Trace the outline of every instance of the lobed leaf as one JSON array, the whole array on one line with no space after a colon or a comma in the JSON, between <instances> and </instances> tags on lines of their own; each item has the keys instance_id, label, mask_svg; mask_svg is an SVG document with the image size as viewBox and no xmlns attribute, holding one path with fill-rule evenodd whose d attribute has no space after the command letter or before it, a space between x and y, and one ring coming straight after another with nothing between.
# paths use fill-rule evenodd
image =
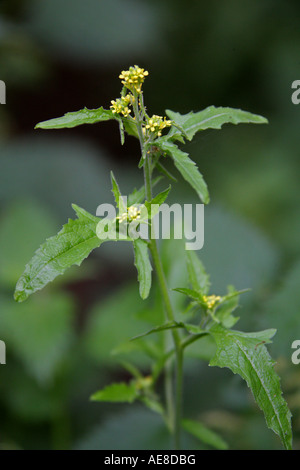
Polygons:
<instances>
[{"instance_id":1,"label":"lobed leaf","mask_svg":"<svg viewBox=\"0 0 300 470\"><path fill-rule=\"evenodd\" d=\"M19 302L26 300L28 296L41 289L50 282L54 280L58 275L63 274L65 270L73 265L80 265L85 258L89 255L92 250L100 246L102 242L96 235L96 227L99 219L73 204L73 208L79 218L75 220L69 219L68 223L64 225L61 231L56 235L48 239L36 252L32 259L26 266L24 272L17 283L14 296L15 300Z\"/></svg>"},{"instance_id":2,"label":"lobed leaf","mask_svg":"<svg viewBox=\"0 0 300 470\"><path fill-rule=\"evenodd\" d=\"M270 338L275 334L276 330L272 329L253 333L245 333L226 329L219 324L215 324L209 331L216 341L217 349L215 355L210 362L210 366L226 367L232 370L233 373L238 374L246 381L251 390L258 405L264 413L267 425L271 429L280 437L282 442L286 449L292 449L291 415L286 402L282 396L282 392L280 388L280 381L273 367L274 365L264 344L270 342Z\"/></svg>"},{"instance_id":3,"label":"lobed leaf","mask_svg":"<svg viewBox=\"0 0 300 470\"><path fill-rule=\"evenodd\" d=\"M186 137L191 140L198 131L205 130L210 128L215 129L221 129L222 125L229 123L233 124L248 123L262 124L269 123L267 119L259 115L254 114L239 109L211 106L197 113L191 112L184 115L170 110L166 110L166 115L176 123L179 129L182 128Z\"/></svg>"},{"instance_id":4,"label":"lobed leaf","mask_svg":"<svg viewBox=\"0 0 300 470\"><path fill-rule=\"evenodd\" d=\"M117 116L110 110L106 110L101 107L97 109L88 109L85 107L84 109L74 112L67 112L64 116L57 118L52 119L38 123L34 128L48 129L52 129L73 128L80 125L87 124L93 124L99 122L115 119L119 120Z\"/></svg>"},{"instance_id":5,"label":"lobed leaf","mask_svg":"<svg viewBox=\"0 0 300 470\"><path fill-rule=\"evenodd\" d=\"M209 203L209 195L207 187L202 175L194 161L189 158L188 154L180 150L177 145L172 142L168 140L167 135L166 137L162 137L156 140L155 143L162 151L166 153L173 158L176 167L186 181L191 185L198 195L203 202L205 204Z\"/></svg>"}]
</instances>

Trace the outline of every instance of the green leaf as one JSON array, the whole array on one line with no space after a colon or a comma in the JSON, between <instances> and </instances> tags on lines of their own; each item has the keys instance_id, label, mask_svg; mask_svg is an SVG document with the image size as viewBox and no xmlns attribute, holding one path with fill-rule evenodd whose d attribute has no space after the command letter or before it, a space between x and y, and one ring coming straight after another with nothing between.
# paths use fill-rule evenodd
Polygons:
<instances>
[{"instance_id":1,"label":"green leaf","mask_svg":"<svg viewBox=\"0 0 300 470\"><path fill-rule=\"evenodd\" d=\"M170 321L162 325L156 326L158 327L153 328L146 332L138 335L132 338L131 337L131 341L150 335L154 333L160 332L166 330L176 328L180 328L184 327L180 324L174 321Z\"/></svg>"},{"instance_id":2,"label":"green leaf","mask_svg":"<svg viewBox=\"0 0 300 470\"><path fill-rule=\"evenodd\" d=\"M159 206L161 206L165 201L171 189L171 185L165 190L157 194L150 202L146 200L144 204L147 210L148 216L151 216L152 219L159 211ZM158 206L156 207L151 207L153 206Z\"/></svg>"},{"instance_id":3,"label":"green leaf","mask_svg":"<svg viewBox=\"0 0 300 470\"><path fill-rule=\"evenodd\" d=\"M203 295L207 294L210 286L209 276L206 272L204 267L197 254L197 253L191 250L185 250L186 257L186 261L189 279L189 281L194 291L199 291Z\"/></svg>"},{"instance_id":4,"label":"green leaf","mask_svg":"<svg viewBox=\"0 0 300 470\"><path fill-rule=\"evenodd\" d=\"M97 392L92 395L90 399L93 401L116 402L125 402L132 403L137 397L137 391L135 386L133 382L129 384L120 382L122 383L114 383Z\"/></svg>"},{"instance_id":5,"label":"green leaf","mask_svg":"<svg viewBox=\"0 0 300 470\"><path fill-rule=\"evenodd\" d=\"M167 137L161 137L155 141L155 145L157 145L162 151L166 153L173 158L176 167L183 177L193 188L196 192L200 198L205 204L209 203L209 195L208 191L207 186L197 166L194 161L190 159L187 153L183 152L172 142L168 141Z\"/></svg>"},{"instance_id":6,"label":"green leaf","mask_svg":"<svg viewBox=\"0 0 300 470\"><path fill-rule=\"evenodd\" d=\"M127 211L127 207L122 196L120 189L112 171L111 172L112 190L115 200L115 201L120 213L122 214Z\"/></svg>"},{"instance_id":7,"label":"green leaf","mask_svg":"<svg viewBox=\"0 0 300 470\"><path fill-rule=\"evenodd\" d=\"M219 324L213 326L209 331L216 341L217 347L215 355L210 362L210 366L226 367L232 370L233 373L238 374L246 381L251 390L258 405L264 413L267 425L271 429L280 437L282 442L286 449L292 449L291 414L285 401L282 396L282 392L280 388L280 380L273 368L274 364L269 355L264 343L269 343L276 330L271 329L253 333L245 333L226 329Z\"/></svg>"},{"instance_id":8,"label":"green leaf","mask_svg":"<svg viewBox=\"0 0 300 470\"><path fill-rule=\"evenodd\" d=\"M209 445L219 450L224 450L228 449L228 444L217 434L205 426L201 422L186 419L182 421L182 427L189 433L197 438L204 443Z\"/></svg>"},{"instance_id":9,"label":"green leaf","mask_svg":"<svg viewBox=\"0 0 300 470\"><path fill-rule=\"evenodd\" d=\"M133 242L135 258L135 265L138 271L139 289L140 295L142 299L146 299L148 296L150 291L152 278L152 273L151 275L152 268L149 257L149 251L147 242L140 238L135 239Z\"/></svg>"},{"instance_id":10,"label":"green leaf","mask_svg":"<svg viewBox=\"0 0 300 470\"><path fill-rule=\"evenodd\" d=\"M85 107L85 108L79 111L66 113L64 116L57 118L52 119L38 123L34 128L49 129L74 128L75 127L84 124L92 124L113 119L117 119L113 112L110 110L105 110L101 107L97 109L92 109L90 110Z\"/></svg>"},{"instance_id":11,"label":"green leaf","mask_svg":"<svg viewBox=\"0 0 300 470\"><path fill-rule=\"evenodd\" d=\"M194 334L201 334L206 332L202 329L196 325L194 325L182 322L171 321L162 325L156 326L158 327L153 328L146 332L138 335L130 339L133 341L152 334L171 329L177 328L186 329L189 333Z\"/></svg>"},{"instance_id":12,"label":"green leaf","mask_svg":"<svg viewBox=\"0 0 300 470\"><path fill-rule=\"evenodd\" d=\"M233 124L246 123L250 123L261 124L268 123L267 119L261 116L247 112L242 110L225 107L217 107L211 106L197 113L191 112L184 115L174 112L170 110L166 110L167 116L175 122L180 127L184 130L186 136L187 136L190 141L198 131L205 130L210 128L215 129L221 129L222 125L229 123Z\"/></svg>"},{"instance_id":13,"label":"green leaf","mask_svg":"<svg viewBox=\"0 0 300 470\"><path fill-rule=\"evenodd\" d=\"M99 219L75 205L72 205L78 217L75 221L71 219L65 224L60 232L56 235L48 239L36 252L32 259L26 266L24 272L18 281L16 287L14 297L19 302L26 300L28 296L41 289L59 275L64 273L66 269L75 264L80 265L93 249L100 246L102 242L96 235L96 227Z\"/></svg>"}]
</instances>

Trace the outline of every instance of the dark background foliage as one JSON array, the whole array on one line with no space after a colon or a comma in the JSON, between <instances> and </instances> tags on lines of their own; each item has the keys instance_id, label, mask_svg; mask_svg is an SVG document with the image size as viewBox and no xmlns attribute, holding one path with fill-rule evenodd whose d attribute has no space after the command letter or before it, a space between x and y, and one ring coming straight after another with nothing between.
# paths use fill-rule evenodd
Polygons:
<instances>
[{"instance_id":1,"label":"dark background foliage","mask_svg":"<svg viewBox=\"0 0 300 470\"><path fill-rule=\"evenodd\" d=\"M183 113L202 109L211 104L241 108L268 117L269 126L227 126L221 131L205 131L185 147L208 181L212 202L205 210L205 245L199 254L211 275L214 292L223 294L228 283L240 288L250 287L253 291L242 298L241 320L237 327L247 331L275 326L278 332L270 349L282 378L282 386L293 413L295 448L299 448L300 367L291 363L291 343L300 337L299 317L300 245L299 137L300 109L291 102L291 83L299 78L300 6L296 1L272 0L219 1L139 0L2 0L0 7L0 79L6 81L7 105L0 105L0 284L0 337L7 344L7 365L0 368L0 441L2 448L48 449L79 448L164 448L169 445L158 418L138 405L108 405L88 402L90 394L112 380L128 380L128 374L119 365L119 356L110 353L147 324L147 307L139 299L132 253L128 246L108 244L93 254L80 268L76 268L20 306L12 300L14 285L34 251L44 239L56 233L72 212L71 203L76 203L93 213L101 202L112 202L109 173L112 168L125 192L141 185L142 175L136 168L139 157L138 143L130 137L121 148L118 127L112 122L58 131L34 130L35 123L83 108L107 107L120 93L119 71L137 63L151 72L144 86L146 101L150 113L161 114L170 109ZM185 414L200 419L222 435L234 449L278 449L281 445L267 428L246 387L228 371L208 369L202 356L194 349L185 369ZM182 277L184 259L165 247L164 257L172 288ZM197 202L193 193L184 183L178 183L172 197L174 202ZM147 373L148 361L135 353L135 360ZM186 446L195 448L199 443L186 441Z\"/></svg>"}]
</instances>

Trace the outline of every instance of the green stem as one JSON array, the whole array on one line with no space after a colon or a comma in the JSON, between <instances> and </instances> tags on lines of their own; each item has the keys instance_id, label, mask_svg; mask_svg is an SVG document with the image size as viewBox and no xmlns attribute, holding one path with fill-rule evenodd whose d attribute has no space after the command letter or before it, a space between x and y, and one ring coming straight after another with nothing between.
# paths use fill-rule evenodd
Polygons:
<instances>
[{"instance_id":1,"label":"green stem","mask_svg":"<svg viewBox=\"0 0 300 470\"><path fill-rule=\"evenodd\" d=\"M167 424L169 429L172 434L174 429L175 415L174 417L175 411L174 403L173 384L173 372L172 361L167 361L167 362L164 368L164 388L165 396L166 410ZM168 342L169 336L166 331L164 337L165 335L166 342Z\"/></svg>"},{"instance_id":2,"label":"green stem","mask_svg":"<svg viewBox=\"0 0 300 470\"><path fill-rule=\"evenodd\" d=\"M202 337L207 336L208 334L207 332L203 332L196 335L192 335L187 337L184 341L182 341L181 345L182 349L184 349L189 345L193 343Z\"/></svg>"},{"instance_id":3,"label":"green stem","mask_svg":"<svg viewBox=\"0 0 300 470\"><path fill-rule=\"evenodd\" d=\"M173 330L172 335L176 357L176 390L175 413L173 402L173 393L171 393L172 378L169 369L166 370L166 394L169 420L172 421L172 427L174 431L174 441L176 449L180 449L181 418L182 400L182 389L183 349L182 351L180 336L177 330ZM164 302L167 317L169 321L175 321L175 318L167 284L162 264L157 245L157 242L152 228L149 244L161 292ZM149 202L152 200L151 168L150 163L151 155L149 154L145 157L144 171L144 175L146 198ZM135 96L134 107L133 105L136 120L142 155L144 151L144 139L138 106L137 96ZM173 417L175 414L175 420Z\"/></svg>"},{"instance_id":4,"label":"green stem","mask_svg":"<svg viewBox=\"0 0 300 470\"><path fill-rule=\"evenodd\" d=\"M181 412L182 404L182 374L183 360L180 336L177 330L175 329L171 332L174 344L176 357L176 392L175 415L174 430L175 448L180 449ZM166 311L166 314L169 321L175 321L175 319L164 272L161 260L159 253L155 236L152 229L150 244L150 248L160 288L164 302ZM147 200L152 200L151 182L151 177L149 169L149 161L147 156L144 167L145 171L145 183Z\"/></svg>"}]
</instances>

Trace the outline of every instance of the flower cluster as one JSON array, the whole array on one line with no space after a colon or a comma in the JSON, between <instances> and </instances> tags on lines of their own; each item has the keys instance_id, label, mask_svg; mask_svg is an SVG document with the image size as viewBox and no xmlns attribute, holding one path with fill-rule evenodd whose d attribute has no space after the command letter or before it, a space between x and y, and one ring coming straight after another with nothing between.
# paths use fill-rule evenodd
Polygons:
<instances>
[{"instance_id":1,"label":"flower cluster","mask_svg":"<svg viewBox=\"0 0 300 470\"><path fill-rule=\"evenodd\" d=\"M125 118L129 115L131 111L129 107L131 103L132 103L134 98L131 94L127 94L126 96L113 100L112 99L110 108L111 108L113 113L122 114Z\"/></svg>"},{"instance_id":2,"label":"flower cluster","mask_svg":"<svg viewBox=\"0 0 300 470\"><path fill-rule=\"evenodd\" d=\"M153 384L153 380L152 376L147 376L139 378L135 381L136 390L142 390L149 389Z\"/></svg>"},{"instance_id":3,"label":"flower cluster","mask_svg":"<svg viewBox=\"0 0 300 470\"><path fill-rule=\"evenodd\" d=\"M122 81L122 84L132 92L136 91L137 93L141 93L141 88L145 78L149 73L136 65L135 66L131 66L128 71L122 71L119 77Z\"/></svg>"},{"instance_id":4,"label":"flower cluster","mask_svg":"<svg viewBox=\"0 0 300 470\"><path fill-rule=\"evenodd\" d=\"M132 206L128 207L126 212L125 212L116 218L121 222L122 222L126 220L130 222L134 220L136 220L140 218L141 212L136 206Z\"/></svg>"},{"instance_id":5,"label":"flower cluster","mask_svg":"<svg viewBox=\"0 0 300 470\"><path fill-rule=\"evenodd\" d=\"M222 297L213 295L207 296L204 295L203 298L203 300L206 304L208 309L213 309L213 308L217 302L218 302L222 299L220 298Z\"/></svg>"},{"instance_id":6,"label":"flower cluster","mask_svg":"<svg viewBox=\"0 0 300 470\"><path fill-rule=\"evenodd\" d=\"M169 127L172 125L172 121L157 115L153 115L152 117L147 120L147 124L145 126L143 130L145 134L147 129L148 130L156 134L159 138L162 134L162 132L161 132L164 128Z\"/></svg>"}]
</instances>

